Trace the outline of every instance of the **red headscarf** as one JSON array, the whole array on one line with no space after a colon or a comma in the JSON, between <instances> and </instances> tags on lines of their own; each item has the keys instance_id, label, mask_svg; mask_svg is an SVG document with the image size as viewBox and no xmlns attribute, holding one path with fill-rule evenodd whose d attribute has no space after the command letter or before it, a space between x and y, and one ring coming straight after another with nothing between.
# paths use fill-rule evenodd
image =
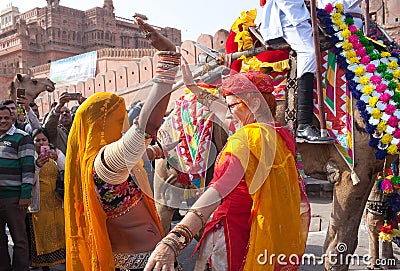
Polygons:
<instances>
[{"instance_id":1,"label":"red headscarf","mask_svg":"<svg viewBox=\"0 0 400 271\"><path fill-rule=\"evenodd\" d=\"M270 93L274 91L274 86L271 77L267 74L255 71L244 73L239 73L231 76L225 80L222 85L222 95L225 97L229 95L234 95L244 93L249 93L254 92L257 90L263 93Z\"/></svg>"}]
</instances>

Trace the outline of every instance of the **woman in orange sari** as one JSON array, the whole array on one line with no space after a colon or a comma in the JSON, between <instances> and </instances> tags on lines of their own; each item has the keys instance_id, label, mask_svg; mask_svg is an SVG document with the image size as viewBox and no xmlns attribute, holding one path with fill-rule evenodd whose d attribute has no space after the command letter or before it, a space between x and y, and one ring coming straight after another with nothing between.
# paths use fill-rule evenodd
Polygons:
<instances>
[{"instance_id":1,"label":"woman in orange sari","mask_svg":"<svg viewBox=\"0 0 400 271\"><path fill-rule=\"evenodd\" d=\"M145 152L154 159L161 156L160 150L148 146L160 126L167 107L177 68L180 62L180 54L175 52L175 46L150 26L138 20L139 24L147 30L151 36L158 40L158 49L165 50L158 52L159 64L168 60L168 65L161 66L153 80L153 86L135 124L130 129L123 97L107 92L93 93L78 109L69 134L66 158L65 183L66 250L66 269L70 271L86 271L143 270L150 254L163 235L160 221L155 209L151 190L141 158Z\"/></svg>"},{"instance_id":2,"label":"woman in orange sari","mask_svg":"<svg viewBox=\"0 0 400 271\"><path fill-rule=\"evenodd\" d=\"M235 125L236 131L229 139L216 161L214 175L210 186L189 211L182 221L164 237L151 256L145 270L173 270L173 262L181 250L190 243L193 237L204 225L213 212L213 217L205 226L204 234L198 246L200 252L195 270L203 270L206 264L213 270L223 271L250 270L297 270L305 249L310 216L310 210L302 181L299 176L294 156L295 145L292 135L285 129L274 124L272 116L275 114L276 102L272 93L273 89L272 79L267 75L257 72L232 75L222 83L222 93L225 98L228 109L227 118L232 120ZM194 83L187 65L182 64L182 71L186 86L196 94L199 100L207 99L211 109L223 106L215 97L200 92ZM276 257L281 254L285 256Z\"/></svg>"}]
</instances>

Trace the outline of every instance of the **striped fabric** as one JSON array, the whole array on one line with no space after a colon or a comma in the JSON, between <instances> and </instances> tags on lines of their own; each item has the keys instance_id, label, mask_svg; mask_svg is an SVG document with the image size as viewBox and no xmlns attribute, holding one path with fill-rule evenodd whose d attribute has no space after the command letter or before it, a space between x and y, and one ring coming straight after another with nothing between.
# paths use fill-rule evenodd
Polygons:
<instances>
[{"instance_id":1,"label":"striped fabric","mask_svg":"<svg viewBox=\"0 0 400 271\"><path fill-rule=\"evenodd\" d=\"M34 152L35 152L32 138L29 134L12 126L12 127L7 133L0 137L0 198L20 197L21 198L30 198L35 169L34 162Z\"/></svg>"}]
</instances>

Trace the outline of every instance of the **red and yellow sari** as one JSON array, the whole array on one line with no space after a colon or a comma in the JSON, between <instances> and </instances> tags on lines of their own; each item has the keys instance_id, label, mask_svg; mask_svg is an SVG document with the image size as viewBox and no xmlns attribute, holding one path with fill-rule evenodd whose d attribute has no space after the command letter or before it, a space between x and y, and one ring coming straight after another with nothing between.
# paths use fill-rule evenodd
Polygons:
<instances>
[{"instance_id":1,"label":"red and yellow sari","mask_svg":"<svg viewBox=\"0 0 400 271\"><path fill-rule=\"evenodd\" d=\"M310 218L310 208L305 192L303 183L297 171L294 153L295 144L293 138L287 130L280 127L272 127L266 124L258 123L253 123L242 128L229 138L216 163L214 177L211 184L221 195L223 199L221 204L214 213L212 220L206 225L205 232L198 246L201 246L203 239L222 223L224 228L228 270L297 270L305 249ZM277 256L281 254L286 255L277 262Z\"/></svg>"}]
</instances>

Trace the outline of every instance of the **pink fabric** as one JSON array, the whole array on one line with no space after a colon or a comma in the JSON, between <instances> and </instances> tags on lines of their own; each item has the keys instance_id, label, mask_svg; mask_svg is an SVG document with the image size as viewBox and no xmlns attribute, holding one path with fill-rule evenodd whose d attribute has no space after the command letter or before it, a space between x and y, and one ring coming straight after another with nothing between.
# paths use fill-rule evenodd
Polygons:
<instances>
[{"instance_id":1,"label":"pink fabric","mask_svg":"<svg viewBox=\"0 0 400 271\"><path fill-rule=\"evenodd\" d=\"M269 75L261 72L251 71L253 72L240 73L233 75L229 77L223 82L222 87L222 95L225 97L229 95L235 95L243 93L249 93L257 91L257 90L262 93L272 93L274 90L274 85L273 81Z\"/></svg>"}]
</instances>

